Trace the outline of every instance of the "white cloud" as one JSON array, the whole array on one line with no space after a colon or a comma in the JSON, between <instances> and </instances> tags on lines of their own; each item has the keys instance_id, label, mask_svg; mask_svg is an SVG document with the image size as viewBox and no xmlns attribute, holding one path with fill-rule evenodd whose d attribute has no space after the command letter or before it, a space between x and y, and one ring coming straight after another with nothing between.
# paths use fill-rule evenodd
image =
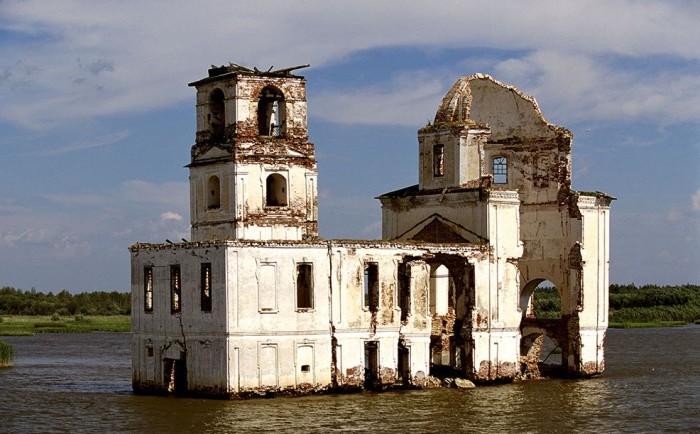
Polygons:
<instances>
[{"instance_id":1,"label":"white cloud","mask_svg":"<svg viewBox=\"0 0 700 434\"><path fill-rule=\"evenodd\" d=\"M697 60L700 56L700 11L693 2L635 2L624 0L604 2L515 2L495 1L479 5L476 20L474 3L455 1L406 5L401 1L337 3L317 0L300 4L278 1L245 4L220 0L201 3L196 8L185 2L112 2L76 0L59 2L0 2L0 27L12 35L0 47L0 119L33 128L51 129L66 121L79 121L94 117L151 110L187 100L192 93L182 85L183 78L200 79L201 66L233 60L253 66L284 66L307 62L318 67L337 61L355 51L385 46L448 47L454 48L479 47L541 51L538 57L510 67L528 71L538 67L543 68L541 87L581 95L611 78L589 61L593 55L618 55L636 57L660 55ZM682 97L671 112L686 119L698 114L685 92L699 83L696 75L681 77L650 78L640 81L634 76L621 79L593 94L597 96L621 86L636 88L638 98L624 98L621 110L631 116L658 113L648 108ZM422 102L421 97L436 92L430 83L421 85L412 99L402 92L379 92L390 103ZM592 101L608 113L618 111L617 104ZM366 123L366 117L354 109L342 113ZM398 123L405 117L398 115L387 122ZM547 53L571 53L565 58ZM338 99L350 99L348 95L337 94ZM558 85L544 85L552 78ZM569 59L573 64L558 62Z\"/></svg>"},{"instance_id":2,"label":"white cloud","mask_svg":"<svg viewBox=\"0 0 700 434\"><path fill-rule=\"evenodd\" d=\"M536 96L546 117L554 113L558 119L606 121L643 118L670 123L695 120L700 117L700 98L697 90L700 86L700 71L674 73L659 71L649 74L646 70L613 65L602 56L549 50L539 50L522 57L509 59L498 64L495 68L500 79L515 84L521 89Z\"/></svg>"},{"instance_id":3,"label":"white cloud","mask_svg":"<svg viewBox=\"0 0 700 434\"><path fill-rule=\"evenodd\" d=\"M331 90L322 91L316 97L311 113L316 116L339 124L402 125L416 127L424 125L427 120L431 121L444 93L446 80L426 72L417 71L412 73L402 73L385 82L374 84L366 88L345 91Z\"/></svg>"},{"instance_id":4,"label":"white cloud","mask_svg":"<svg viewBox=\"0 0 700 434\"><path fill-rule=\"evenodd\" d=\"M184 219L183 218L180 214L173 212L169 211L169 212L162 213L160 216L161 220L165 221L170 220L180 221Z\"/></svg>"},{"instance_id":5,"label":"white cloud","mask_svg":"<svg viewBox=\"0 0 700 434\"><path fill-rule=\"evenodd\" d=\"M46 156L70 153L96 148L108 146L121 142L130 136L130 132L126 130L108 134L90 141L70 144L50 149L39 151L35 154L42 156Z\"/></svg>"},{"instance_id":6,"label":"white cloud","mask_svg":"<svg viewBox=\"0 0 700 434\"><path fill-rule=\"evenodd\" d=\"M691 197L692 209L695 211L699 211L700 213L700 188L698 188L693 194Z\"/></svg>"}]
</instances>

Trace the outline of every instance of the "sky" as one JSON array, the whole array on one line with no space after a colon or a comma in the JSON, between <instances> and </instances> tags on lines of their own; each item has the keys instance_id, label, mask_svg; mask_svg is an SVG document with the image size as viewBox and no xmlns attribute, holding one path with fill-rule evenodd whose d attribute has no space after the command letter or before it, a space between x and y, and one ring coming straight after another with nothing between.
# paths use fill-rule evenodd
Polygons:
<instances>
[{"instance_id":1,"label":"sky","mask_svg":"<svg viewBox=\"0 0 700 434\"><path fill-rule=\"evenodd\" d=\"M413 1L205 1L0 0L0 285L42 291L129 291L129 245L189 237L189 193L187 165L195 136L195 91L186 84L207 76L208 67L232 62L261 69L311 64L298 72L306 77L310 140L315 144L319 173L319 230L321 237L372 239L381 237L381 211L375 196L417 183L417 130L432 120L443 96L460 76L484 72L535 97L546 119L573 131L573 188L581 191L601 191L615 197L611 214L611 283L672 285L700 281L700 2L688 1Z\"/></svg>"}]
</instances>

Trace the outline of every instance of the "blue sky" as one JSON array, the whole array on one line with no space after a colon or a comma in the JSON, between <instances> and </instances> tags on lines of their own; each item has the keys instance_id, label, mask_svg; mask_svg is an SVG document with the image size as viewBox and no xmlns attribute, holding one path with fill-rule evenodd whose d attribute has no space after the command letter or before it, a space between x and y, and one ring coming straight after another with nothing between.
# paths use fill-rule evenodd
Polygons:
<instances>
[{"instance_id":1,"label":"blue sky","mask_svg":"<svg viewBox=\"0 0 700 434\"><path fill-rule=\"evenodd\" d=\"M573 183L575 189L603 191L615 197L611 222L611 283L700 284L700 25L699 1L544 1L342 2L130 1L28 1L0 1L0 285L45 291L129 290L129 244L189 238L187 165L195 133L194 90L186 84L205 76L211 64L237 63L262 68L312 64L300 72L307 77L310 138L316 145L319 171L320 233L325 238L379 238L382 217L376 195L417 183L417 130L432 118L444 94L459 77L482 71L535 97L547 119L574 132Z\"/></svg>"}]
</instances>

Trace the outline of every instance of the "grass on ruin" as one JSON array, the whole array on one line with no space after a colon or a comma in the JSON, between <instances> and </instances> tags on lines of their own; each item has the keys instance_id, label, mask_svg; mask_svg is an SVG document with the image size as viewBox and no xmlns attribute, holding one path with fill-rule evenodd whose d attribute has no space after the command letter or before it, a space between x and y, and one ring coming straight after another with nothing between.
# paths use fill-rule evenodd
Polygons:
<instances>
[{"instance_id":1,"label":"grass on ruin","mask_svg":"<svg viewBox=\"0 0 700 434\"><path fill-rule=\"evenodd\" d=\"M101 332L126 332L131 331L131 319L129 315L96 316L84 316L80 315L72 316L60 316L56 315L50 316L8 315L2 315L0 318L0 336L29 336L39 333L72 333Z\"/></svg>"}]
</instances>

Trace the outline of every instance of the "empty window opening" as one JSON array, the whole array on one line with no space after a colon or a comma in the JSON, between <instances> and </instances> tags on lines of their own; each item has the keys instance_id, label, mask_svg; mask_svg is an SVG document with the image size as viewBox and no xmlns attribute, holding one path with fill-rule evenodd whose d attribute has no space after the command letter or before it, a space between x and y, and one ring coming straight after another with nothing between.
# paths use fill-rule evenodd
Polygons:
<instances>
[{"instance_id":1,"label":"empty window opening","mask_svg":"<svg viewBox=\"0 0 700 434\"><path fill-rule=\"evenodd\" d=\"M211 263L201 263L201 272L200 279L201 277L200 287L201 310L204 312L211 312L212 308L211 280Z\"/></svg>"},{"instance_id":2,"label":"empty window opening","mask_svg":"<svg viewBox=\"0 0 700 434\"><path fill-rule=\"evenodd\" d=\"M284 97L280 89L269 86L262 90L258 105L258 118L259 134L262 136L281 137L285 135L285 106Z\"/></svg>"},{"instance_id":3,"label":"empty window opening","mask_svg":"<svg viewBox=\"0 0 700 434\"><path fill-rule=\"evenodd\" d=\"M399 382L405 386L409 386L411 381L410 366L410 349L402 343L400 342L398 346L398 378Z\"/></svg>"},{"instance_id":4,"label":"empty window opening","mask_svg":"<svg viewBox=\"0 0 700 434\"><path fill-rule=\"evenodd\" d=\"M445 173L444 168L444 145L440 144L433 145L433 177L443 177Z\"/></svg>"},{"instance_id":5,"label":"empty window opening","mask_svg":"<svg viewBox=\"0 0 700 434\"><path fill-rule=\"evenodd\" d=\"M175 359L165 358L163 361L164 382L168 392L178 395L186 393L187 389L187 377L186 362L184 354L182 354L180 359Z\"/></svg>"},{"instance_id":6,"label":"empty window opening","mask_svg":"<svg viewBox=\"0 0 700 434\"><path fill-rule=\"evenodd\" d=\"M180 265L171 265L170 268L171 299L171 314L173 314L181 312L181 282Z\"/></svg>"},{"instance_id":7,"label":"empty window opening","mask_svg":"<svg viewBox=\"0 0 700 434\"><path fill-rule=\"evenodd\" d=\"M411 306L410 279L407 264L400 264L398 268L398 296L399 298L398 303L401 310L401 321L404 322L408 321L408 317L410 312Z\"/></svg>"},{"instance_id":8,"label":"empty window opening","mask_svg":"<svg viewBox=\"0 0 700 434\"><path fill-rule=\"evenodd\" d=\"M310 365L306 364L301 366L301 371L306 373L310 372Z\"/></svg>"},{"instance_id":9,"label":"empty window opening","mask_svg":"<svg viewBox=\"0 0 700 434\"><path fill-rule=\"evenodd\" d=\"M225 126L225 112L224 95L222 89L215 89L210 95L208 119L209 127L212 139L216 140L220 140L224 138Z\"/></svg>"},{"instance_id":10,"label":"empty window opening","mask_svg":"<svg viewBox=\"0 0 700 434\"><path fill-rule=\"evenodd\" d=\"M284 176L275 173L268 176L266 182L266 206L287 206L286 180Z\"/></svg>"},{"instance_id":11,"label":"empty window opening","mask_svg":"<svg viewBox=\"0 0 700 434\"><path fill-rule=\"evenodd\" d=\"M443 316L447 314L450 303L450 277L448 268L444 265L439 265L432 271L430 279L430 306L431 314Z\"/></svg>"},{"instance_id":12,"label":"empty window opening","mask_svg":"<svg viewBox=\"0 0 700 434\"><path fill-rule=\"evenodd\" d=\"M297 309L313 309L313 282L312 263L299 263L297 266L297 277L296 281L297 291Z\"/></svg>"},{"instance_id":13,"label":"empty window opening","mask_svg":"<svg viewBox=\"0 0 700 434\"><path fill-rule=\"evenodd\" d=\"M147 356L149 357L153 357L154 355L154 351L153 346L148 346L147 349Z\"/></svg>"},{"instance_id":14,"label":"empty window opening","mask_svg":"<svg viewBox=\"0 0 700 434\"><path fill-rule=\"evenodd\" d=\"M220 180L218 176L210 176L207 183L208 188L207 201L207 208L211 210L212 209L219 209L221 204L220 199Z\"/></svg>"},{"instance_id":15,"label":"empty window opening","mask_svg":"<svg viewBox=\"0 0 700 434\"><path fill-rule=\"evenodd\" d=\"M526 285L522 291L521 300L521 308L523 317L541 319L557 319L562 317L562 308L561 297L559 291L554 283L548 280L536 279Z\"/></svg>"},{"instance_id":16,"label":"empty window opening","mask_svg":"<svg viewBox=\"0 0 700 434\"><path fill-rule=\"evenodd\" d=\"M369 342L365 342L364 349L364 370L365 375L364 379L366 388L373 389L378 386L379 375L379 353L378 342L374 341Z\"/></svg>"},{"instance_id":17,"label":"empty window opening","mask_svg":"<svg viewBox=\"0 0 700 434\"><path fill-rule=\"evenodd\" d=\"M502 156L493 159L493 168L494 184L503 184L507 183L507 158Z\"/></svg>"},{"instance_id":18,"label":"empty window opening","mask_svg":"<svg viewBox=\"0 0 700 434\"><path fill-rule=\"evenodd\" d=\"M153 268L150 266L146 266L144 269L144 312L153 312Z\"/></svg>"},{"instance_id":19,"label":"empty window opening","mask_svg":"<svg viewBox=\"0 0 700 434\"><path fill-rule=\"evenodd\" d=\"M379 288L378 267L378 263L374 262L369 262L365 264L364 273L364 287L363 292L364 308L374 311L378 310L379 300Z\"/></svg>"}]
</instances>

